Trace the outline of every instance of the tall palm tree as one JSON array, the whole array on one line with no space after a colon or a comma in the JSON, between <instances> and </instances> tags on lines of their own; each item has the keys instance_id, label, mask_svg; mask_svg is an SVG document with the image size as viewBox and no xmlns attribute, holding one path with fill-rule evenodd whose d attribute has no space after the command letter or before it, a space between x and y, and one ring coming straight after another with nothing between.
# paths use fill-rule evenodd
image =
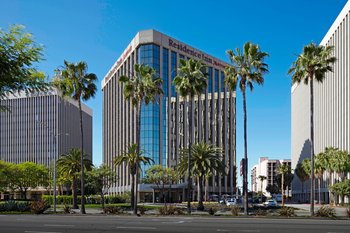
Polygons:
<instances>
[{"instance_id":1,"label":"tall palm tree","mask_svg":"<svg viewBox=\"0 0 350 233\"><path fill-rule=\"evenodd\" d=\"M262 203L263 189L263 181L267 179L267 177L262 175L259 175L258 178L260 180L261 184L261 201Z\"/></svg>"},{"instance_id":2,"label":"tall palm tree","mask_svg":"<svg viewBox=\"0 0 350 233\"><path fill-rule=\"evenodd\" d=\"M57 163L58 171L61 177L63 177L71 182L71 186L73 199L73 209L77 209L78 208L77 201L77 182L79 177L79 173L82 171L81 168L81 153L80 149L76 148L72 148L68 153L64 154L63 153L57 161ZM91 170L92 166L91 160L87 159L87 155L85 153L83 156L83 165L84 169L89 170Z\"/></svg>"},{"instance_id":3,"label":"tall palm tree","mask_svg":"<svg viewBox=\"0 0 350 233\"><path fill-rule=\"evenodd\" d=\"M300 83L302 80L306 84L310 83L310 142L311 152L310 156L311 162L311 180L314 181L314 120L313 116L314 110L314 97L313 90L314 80L317 82L322 83L325 78L325 74L329 71L333 70L331 66L336 60L336 58L332 56L333 46L329 46L317 45L315 43L311 43L308 45L304 46L303 51L298 57L296 61L292 65L292 66L287 73L292 75L292 83ZM314 204L315 190L313 182L311 182L311 195L310 199L311 203L310 208L310 213L312 217L314 214Z\"/></svg>"},{"instance_id":4,"label":"tall palm tree","mask_svg":"<svg viewBox=\"0 0 350 233\"><path fill-rule=\"evenodd\" d=\"M290 169L288 165L286 164L282 164L282 165L278 167L278 173L281 174L282 178L281 183L282 201L282 207L284 207L284 181L285 175L289 170L290 172Z\"/></svg>"},{"instance_id":5,"label":"tall palm tree","mask_svg":"<svg viewBox=\"0 0 350 233\"><path fill-rule=\"evenodd\" d=\"M132 197L136 196L135 192L135 188L137 185L137 181L136 177L138 174L138 170L140 169L140 165L141 163L146 164L150 164L154 162L151 158L148 157L143 155L144 153L143 151L139 149L138 145L134 143L128 146L128 150L117 156L114 160L114 164L117 166L121 165L125 163L129 167L129 171L132 177L131 192L131 197ZM137 214L137 199L131 198L131 206L134 210L134 212L136 207L136 213L134 214Z\"/></svg>"},{"instance_id":6,"label":"tall palm tree","mask_svg":"<svg viewBox=\"0 0 350 233\"><path fill-rule=\"evenodd\" d=\"M305 158L307 159L302 160L302 167L305 172L306 176L306 181L305 186L306 194L308 190L308 180L310 180L311 174L311 160L309 158ZM311 179L311 183L313 182ZM307 200L309 200L308 198ZM311 188L311 185L310 186ZM310 191L311 193L311 190Z\"/></svg>"},{"instance_id":7,"label":"tall palm tree","mask_svg":"<svg viewBox=\"0 0 350 233\"><path fill-rule=\"evenodd\" d=\"M304 199L304 183L309 179L309 175L307 175L305 170L303 168L302 163L298 163L294 171L295 173L298 177L300 181L302 186L301 189L302 187L302 193Z\"/></svg>"},{"instance_id":8,"label":"tall palm tree","mask_svg":"<svg viewBox=\"0 0 350 233\"><path fill-rule=\"evenodd\" d=\"M190 154L189 149L183 149L183 156L180 161L178 169L179 169L180 173L184 174L188 167L188 162L191 168L190 174L198 178L198 184L199 189L198 198L198 210L204 210L203 199L203 182L205 177L209 171L215 171L218 173L225 174L225 166L223 165L221 157L222 153L222 149L213 146L202 142L194 144L191 148L191 157L189 162L188 159Z\"/></svg>"},{"instance_id":9,"label":"tall palm tree","mask_svg":"<svg viewBox=\"0 0 350 233\"><path fill-rule=\"evenodd\" d=\"M97 90L95 83L97 80L97 76L93 73L87 73L88 67L86 62L81 61L77 63L71 63L67 61L64 61L64 66L56 70L56 76L53 81L53 85L61 91L63 96L66 96L72 98L78 102L79 110L80 129L81 135L81 156L80 160L81 164L81 207L80 214L86 214L85 207L85 199L84 194L85 190L84 173L84 151L83 122L81 101L83 100L86 101L94 97Z\"/></svg>"},{"instance_id":10,"label":"tall palm tree","mask_svg":"<svg viewBox=\"0 0 350 233\"><path fill-rule=\"evenodd\" d=\"M255 83L259 85L263 85L264 81L263 75L268 72L268 65L263 61L268 55L267 53L260 51L259 46L250 42L246 42L243 47L243 52L238 48L234 51L228 49L227 53L232 64L225 68L225 83L231 91L236 91L238 85L242 93L243 99L244 125L244 161L243 165L244 169L243 176L244 207L244 214L247 215L248 213L248 173L247 165L248 167L247 154L247 120L246 97L246 90L247 86L252 92Z\"/></svg>"},{"instance_id":11,"label":"tall palm tree","mask_svg":"<svg viewBox=\"0 0 350 233\"><path fill-rule=\"evenodd\" d=\"M321 181L324 173L327 168L327 165L326 160L328 160L328 159L324 153L321 153L317 155L316 154L314 167L315 171L315 178L317 179L318 183L318 204L322 203L321 202Z\"/></svg>"},{"instance_id":12,"label":"tall palm tree","mask_svg":"<svg viewBox=\"0 0 350 233\"><path fill-rule=\"evenodd\" d=\"M123 93L126 100L130 101L136 112L136 130L137 134L136 141L136 156L140 155L141 151L140 147L141 137L140 129L141 127L141 105L143 104L147 105L158 101L159 96L163 94L162 88L161 87L162 83L162 79L156 77L156 71L152 68L148 66L141 64L134 64L134 73L132 77L123 76L119 77L119 82L124 83ZM136 177L135 186L131 189L135 188L135 192L133 197L134 199L134 214L137 214L137 204L138 182L139 176L138 171L139 171L138 167L139 163L136 163L136 169L135 167Z\"/></svg>"},{"instance_id":13,"label":"tall palm tree","mask_svg":"<svg viewBox=\"0 0 350 233\"><path fill-rule=\"evenodd\" d=\"M200 96L207 86L207 81L205 71L204 73L205 65L199 60L195 60L191 58L187 60L180 59L179 63L180 63L178 70L178 75L175 77L173 82L176 88L176 91L184 98L184 102L186 101L185 98L189 97L190 105L191 106L189 112L192 113L192 104L193 100L196 95ZM192 144L193 133L192 128L192 117L190 117L189 126L190 137L189 141L188 152L188 160L187 164L188 166L187 170L188 174L187 181L188 185L187 202L187 211L190 215L191 211L190 198L191 182L192 184L190 170L191 169L190 165L191 155L192 150L190 149Z\"/></svg>"}]
</instances>

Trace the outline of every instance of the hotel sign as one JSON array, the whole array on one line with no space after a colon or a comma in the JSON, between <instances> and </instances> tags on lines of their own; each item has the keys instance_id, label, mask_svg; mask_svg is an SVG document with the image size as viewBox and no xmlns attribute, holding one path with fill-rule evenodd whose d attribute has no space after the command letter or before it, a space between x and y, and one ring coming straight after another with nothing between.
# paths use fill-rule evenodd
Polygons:
<instances>
[{"instance_id":1,"label":"hotel sign","mask_svg":"<svg viewBox=\"0 0 350 233\"><path fill-rule=\"evenodd\" d=\"M105 85L110 79L111 79L112 75L124 61L128 56L132 50L132 45L129 45L127 49L126 50L125 49L123 53L115 63L111 69L106 76L106 78L104 82Z\"/></svg>"},{"instance_id":2,"label":"hotel sign","mask_svg":"<svg viewBox=\"0 0 350 233\"><path fill-rule=\"evenodd\" d=\"M168 45L171 47L181 51L194 57L202 60L213 65L214 66L221 68L225 68L226 66L226 65L216 60L215 60L203 53L188 47L188 46L175 41L169 38L169 40Z\"/></svg>"}]
</instances>

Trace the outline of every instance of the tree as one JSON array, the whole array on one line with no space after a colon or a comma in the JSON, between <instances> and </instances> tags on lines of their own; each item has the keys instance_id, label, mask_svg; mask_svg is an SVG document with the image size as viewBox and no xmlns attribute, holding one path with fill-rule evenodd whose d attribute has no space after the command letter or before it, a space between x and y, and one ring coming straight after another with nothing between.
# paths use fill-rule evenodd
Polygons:
<instances>
[{"instance_id":1,"label":"tree","mask_svg":"<svg viewBox=\"0 0 350 233\"><path fill-rule=\"evenodd\" d=\"M19 164L14 164L10 163L8 169L7 177L9 181L9 184L13 190L19 190L21 194L21 198L26 199L27 197L27 192L30 188L34 189L38 187L38 186L42 186L47 187L49 184L49 178L48 169L42 165L39 165L32 162L26 162Z\"/></svg>"},{"instance_id":2,"label":"tree","mask_svg":"<svg viewBox=\"0 0 350 233\"><path fill-rule=\"evenodd\" d=\"M83 125L82 108L81 104L82 100L86 101L94 97L97 89L95 83L97 80L97 76L93 73L87 73L88 67L86 62L81 61L77 63L71 63L67 61L64 61L64 66L56 70L56 76L52 84L61 91L63 96L66 96L72 98L78 102L79 110L80 127L81 139L81 154L80 158L81 174L81 214L86 214L85 207L84 186L85 188L84 177L84 148Z\"/></svg>"},{"instance_id":3,"label":"tree","mask_svg":"<svg viewBox=\"0 0 350 233\"><path fill-rule=\"evenodd\" d=\"M334 192L341 197L341 203L344 204L344 197L347 196L349 197L350 195L350 179L347 179L343 181L335 184L330 187L331 191Z\"/></svg>"},{"instance_id":4,"label":"tree","mask_svg":"<svg viewBox=\"0 0 350 233\"><path fill-rule=\"evenodd\" d=\"M129 167L129 171L132 177L131 190L131 197L135 197L137 194L134 189L137 185L137 180L136 176L138 175L138 170L140 169L140 165L141 163L146 164L150 164L154 162L151 158L143 155L144 154L143 150L139 150L137 144L130 144L132 145L128 146L128 150L126 151L114 158L114 164L117 166L125 164ZM134 210L134 214L137 214L137 199L135 198L131 198L131 206Z\"/></svg>"},{"instance_id":5,"label":"tree","mask_svg":"<svg viewBox=\"0 0 350 233\"><path fill-rule=\"evenodd\" d=\"M258 178L260 180L261 184L261 201L262 203L263 193L263 187L262 189L263 185L263 181L267 179L267 177L262 175L259 175Z\"/></svg>"},{"instance_id":6,"label":"tree","mask_svg":"<svg viewBox=\"0 0 350 233\"><path fill-rule=\"evenodd\" d=\"M156 77L156 71L152 68L148 66L144 66L143 64L134 64L134 76L130 77L124 76L119 77L119 81L124 85L123 90L124 98L130 101L136 112L136 130L137 134L135 148L136 151L134 152L137 156L141 154L141 148L140 150L141 142L141 135L140 131L141 125L141 105L143 104L147 105L158 101L158 97L163 94L161 87L162 83L162 79ZM135 173L136 177L136 181L133 183L137 187L131 187L132 191L135 188L135 192L132 192L132 199L131 203L135 214L137 214L137 205L138 181L139 177L138 170L139 163L136 163Z\"/></svg>"},{"instance_id":7,"label":"tree","mask_svg":"<svg viewBox=\"0 0 350 233\"><path fill-rule=\"evenodd\" d=\"M328 164L328 160L327 156L323 153L321 153L317 155L316 154L314 167L315 171L315 177L318 181L318 202L320 205L321 201L321 181L324 173L327 168Z\"/></svg>"},{"instance_id":8,"label":"tree","mask_svg":"<svg viewBox=\"0 0 350 233\"><path fill-rule=\"evenodd\" d=\"M344 180L345 177L347 172L350 172L350 155L348 152L337 149L335 149L335 150L332 157L329 157L331 170L338 174L340 181Z\"/></svg>"},{"instance_id":9,"label":"tree","mask_svg":"<svg viewBox=\"0 0 350 233\"><path fill-rule=\"evenodd\" d=\"M105 200L104 198L116 177L116 176L112 170L107 165L103 164L98 167L93 167L92 170L87 173L87 186L88 186L97 193L101 196L101 200L102 208L106 207L105 206Z\"/></svg>"},{"instance_id":10,"label":"tree","mask_svg":"<svg viewBox=\"0 0 350 233\"><path fill-rule=\"evenodd\" d=\"M302 165L302 163L298 163L295 170L294 171L295 173L298 177L301 182L302 193L304 196L304 186L305 180L306 182L309 178L309 176L304 169Z\"/></svg>"},{"instance_id":11,"label":"tree","mask_svg":"<svg viewBox=\"0 0 350 233\"><path fill-rule=\"evenodd\" d=\"M247 86L253 92L254 84L263 85L264 81L263 75L268 72L268 65L263 61L268 55L267 53L260 51L259 46L249 42L245 43L243 48L243 52L238 48L236 48L236 51L228 50L227 53L229 57L231 64L225 68L225 76L226 74L225 82L226 86L232 91L236 92L238 86L242 93L243 99L244 127L244 162L243 166L244 168L243 181L244 203L244 214L247 215L248 213L248 183L247 172L248 160L247 143L247 120L246 97L246 90Z\"/></svg>"},{"instance_id":12,"label":"tree","mask_svg":"<svg viewBox=\"0 0 350 233\"><path fill-rule=\"evenodd\" d=\"M336 58L332 56L333 46L328 46L318 45L314 43L310 43L309 45L304 46L302 53L298 56L295 62L293 62L292 66L287 73L292 75L292 83L299 83L303 80L306 85L310 82L310 144L311 152L310 156L311 162L311 180L314 181L314 120L313 116L314 110L314 103L313 84L314 80L317 82L321 83L324 81L326 72L333 70L331 66L336 60ZM314 194L315 190L313 181L311 183L311 194L310 202L311 200L310 210L311 216L314 216Z\"/></svg>"},{"instance_id":13,"label":"tree","mask_svg":"<svg viewBox=\"0 0 350 233\"><path fill-rule=\"evenodd\" d=\"M69 179L71 183L72 194L73 198L73 209L78 209L77 200L77 184L78 178L80 173L82 173L81 161L81 153L80 149L76 148L72 148L68 153L64 154L63 153L57 161L57 165L59 174L67 179ZM88 159L86 154L84 154L83 157L83 169L90 170L91 170L92 166L91 160Z\"/></svg>"},{"instance_id":14,"label":"tree","mask_svg":"<svg viewBox=\"0 0 350 233\"><path fill-rule=\"evenodd\" d=\"M208 173L208 171L215 171L218 173L225 174L225 167L222 162L221 158L222 154L222 149L213 146L202 142L194 144L191 148L191 159L188 161L189 151L187 148L182 151L182 156L179 163L178 168L180 174L184 174L188 167L188 163L189 162L191 167L190 174L198 178L199 189L198 198L198 210L204 210L203 199L203 182L205 177Z\"/></svg>"},{"instance_id":15,"label":"tree","mask_svg":"<svg viewBox=\"0 0 350 233\"><path fill-rule=\"evenodd\" d=\"M278 167L278 173L281 174L282 178L281 180L281 184L282 200L282 207L284 207L284 180L285 175L290 169L288 165L286 164L282 164L282 165Z\"/></svg>"},{"instance_id":16,"label":"tree","mask_svg":"<svg viewBox=\"0 0 350 233\"><path fill-rule=\"evenodd\" d=\"M268 184L266 188L266 191L270 193L271 195L276 194L278 194L280 189L275 185L269 184Z\"/></svg>"},{"instance_id":17,"label":"tree","mask_svg":"<svg viewBox=\"0 0 350 233\"><path fill-rule=\"evenodd\" d=\"M205 67L201 60L195 60L191 58L187 60L180 59L179 63L180 63L178 70L178 75L175 77L173 82L176 88L176 90L184 99L184 103L187 97L189 97L190 105L189 113L192 113L192 108L193 100L196 95L200 95L204 91L207 86L207 81L206 76L204 71ZM191 151L192 139L194 139L193 135L192 124L192 117L190 117L189 122L189 127L190 137L188 147L188 163L187 161L188 166L187 170L188 174L187 181L188 184L187 211L190 215L191 211L191 195L190 197L191 189L191 183L192 185L190 170Z\"/></svg>"},{"instance_id":18,"label":"tree","mask_svg":"<svg viewBox=\"0 0 350 233\"><path fill-rule=\"evenodd\" d=\"M20 91L24 91L27 93L46 90L49 86L45 81L45 77L44 73L38 71L32 64L43 60L43 46L34 42L32 34L29 33L24 30L24 26L20 25L14 25L9 27L9 31L7 32L0 29L0 100L6 99L8 93L15 94ZM0 111L8 110L9 109L5 106L0 105Z\"/></svg>"},{"instance_id":19,"label":"tree","mask_svg":"<svg viewBox=\"0 0 350 233\"><path fill-rule=\"evenodd\" d=\"M4 192L9 186L8 171L9 173L9 163L5 162L1 160L0 161L0 192Z\"/></svg>"},{"instance_id":20,"label":"tree","mask_svg":"<svg viewBox=\"0 0 350 233\"><path fill-rule=\"evenodd\" d=\"M303 160L302 161L301 165L304 171L305 171L306 177L306 181L308 181L310 179L311 173L311 160L308 158L307 158ZM307 184L309 183L307 182L305 184L306 187L305 188L307 194L308 187ZM311 179L311 183L313 182Z\"/></svg>"},{"instance_id":21,"label":"tree","mask_svg":"<svg viewBox=\"0 0 350 233\"><path fill-rule=\"evenodd\" d=\"M171 186L177 179L177 173L171 168L165 168L161 165L154 165L146 171L146 175L144 179L144 183L153 184L155 184L160 191L160 201L166 203L165 192L165 188L167 184L168 186L168 198L170 199Z\"/></svg>"}]
</instances>

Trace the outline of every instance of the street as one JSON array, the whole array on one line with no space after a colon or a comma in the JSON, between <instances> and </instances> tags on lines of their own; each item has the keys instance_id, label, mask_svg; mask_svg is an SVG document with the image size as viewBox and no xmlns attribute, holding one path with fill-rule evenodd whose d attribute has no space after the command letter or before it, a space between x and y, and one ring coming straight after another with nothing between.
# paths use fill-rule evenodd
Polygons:
<instances>
[{"instance_id":1,"label":"street","mask_svg":"<svg viewBox=\"0 0 350 233\"><path fill-rule=\"evenodd\" d=\"M92 215L81 216L79 215L0 215L0 233L91 233L126 232L130 233L151 232L223 232L228 232L279 233L350 233L350 220L306 219L278 219L256 218L235 218L229 217L225 218L215 217L167 217L145 216L140 217L132 216L114 216Z\"/></svg>"}]
</instances>

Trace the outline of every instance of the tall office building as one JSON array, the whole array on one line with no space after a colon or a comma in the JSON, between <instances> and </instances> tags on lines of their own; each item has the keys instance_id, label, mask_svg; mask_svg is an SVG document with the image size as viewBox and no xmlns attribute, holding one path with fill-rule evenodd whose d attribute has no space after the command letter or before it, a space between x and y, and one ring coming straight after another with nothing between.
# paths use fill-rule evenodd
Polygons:
<instances>
[{"instance_id":1,"label":"tall office building","mask_svg":"<svg viewBox=\"0 0 350 233\"><path fill-rule=\"evenodd\" d=\"M123 85L118 82L118 78L122 75L131 76L133 72L133 68L136 63L148 65L156 70L157 75L162 78L164 95L161 96L159 103L141 106L141 148L158 164L168 167L176 167L179 160L181 148L186 148L188 144L190 135L188 123L191 116L194 122L193 133L195 142L204 141L222 147L224 151L224 162L227 166L228 175L223 177L214 177L210 182L210 193L231 193L236 184L236 176L235 169L236 165L235 142L235 93L229 93L224 84L224 69L227 64L203 52L154 30L146 30L138 33L106 75L102 82L103 98L103 162L113 167L113 160L117 155L126 150L128 145L136 141L136 120L135 112L130 103L124 100ZM208 79L208 88L191 103L177 94L172 80L176 77L180 59L190 59L188 58L201 59L207 67ZM118 178L110 190L111 193L121 193L130 190L131 179L126 166L115 167ZM152 190L149 186L140 184L141 199L145 198ZM185 198L185 183L178 185L179 191ZM148 166L143 166L141 177L145 172ZM191 104L193 105L192 112L188 112Z\"/></svg>"},{"instance_id":2,"label":"tall office building","mask_svg":"<svg viewBox=\"0 0 350 233\"><path fill-rule=\"evenodd\" d=\"M0 112L0 159L8 162L19 163L28 161L49 166L55 157L67 152L72 148L80 148L81 144L80 133L79 110L77 102L72 100L64 99L54 90L46 93L42 93L32 94L28 96L23 93L15 95L10 95L5 99L0 101L0 105L7 106L10 111ZM88 154L92 160L92 110L82 103L83 117L84 143L84 152Z\"/></svg>"},{"instance_id":3,"label":"tall office building","mask_svg":"<svg viewBox=\"0 0 350 233\"><path fill-rule=\"evenodd\" d=\"M260 157L259 159L259 163L253 166L251 170L251 191L256 192L260 192L262 191L265 196L268 192L266 191L266 187L269 185L277 185L277 182L276 177L278 174L278 168L282 165L286 165L291 168L291 160L289 159L278 160L276 159L270 159L267 157ZM263 176L267 178L263 181L259 180L259 176ZM291 190L291 187L285 187L287 191ZM287 192L285 192L286 196Z\"/></svg>"},{"instance_id":4,"label":"tall office building","mask_svg":"<svg viewBox=\"0 0 350 233\"><path fill-rule=\"evenodd\" d=\"M350 96L350 1L348 1L325 36L320 44L325 46L328 45L334 46L333 56L338 59L333 66L333 72L328 72L323 83L314 82L314 149L316 154L324 151L325 147L336 147L342 150L350 151L350 103L349 105ZM292 110L291 114L292 164L292 168L295 169L296 165L306 158L310 158L310 107L309 103L310 95L310 88L303 83L292 85L291 96ZM296 176L293 181L293 198L302 201L310 200L310 190L303 190L299 179ZM328 188L330 175L325 172L321 186L321 201L329 202ZM306 186L310 187L310 180ZM318 190L316 186L316 194Z\"/></svg>"}]
</instances>

